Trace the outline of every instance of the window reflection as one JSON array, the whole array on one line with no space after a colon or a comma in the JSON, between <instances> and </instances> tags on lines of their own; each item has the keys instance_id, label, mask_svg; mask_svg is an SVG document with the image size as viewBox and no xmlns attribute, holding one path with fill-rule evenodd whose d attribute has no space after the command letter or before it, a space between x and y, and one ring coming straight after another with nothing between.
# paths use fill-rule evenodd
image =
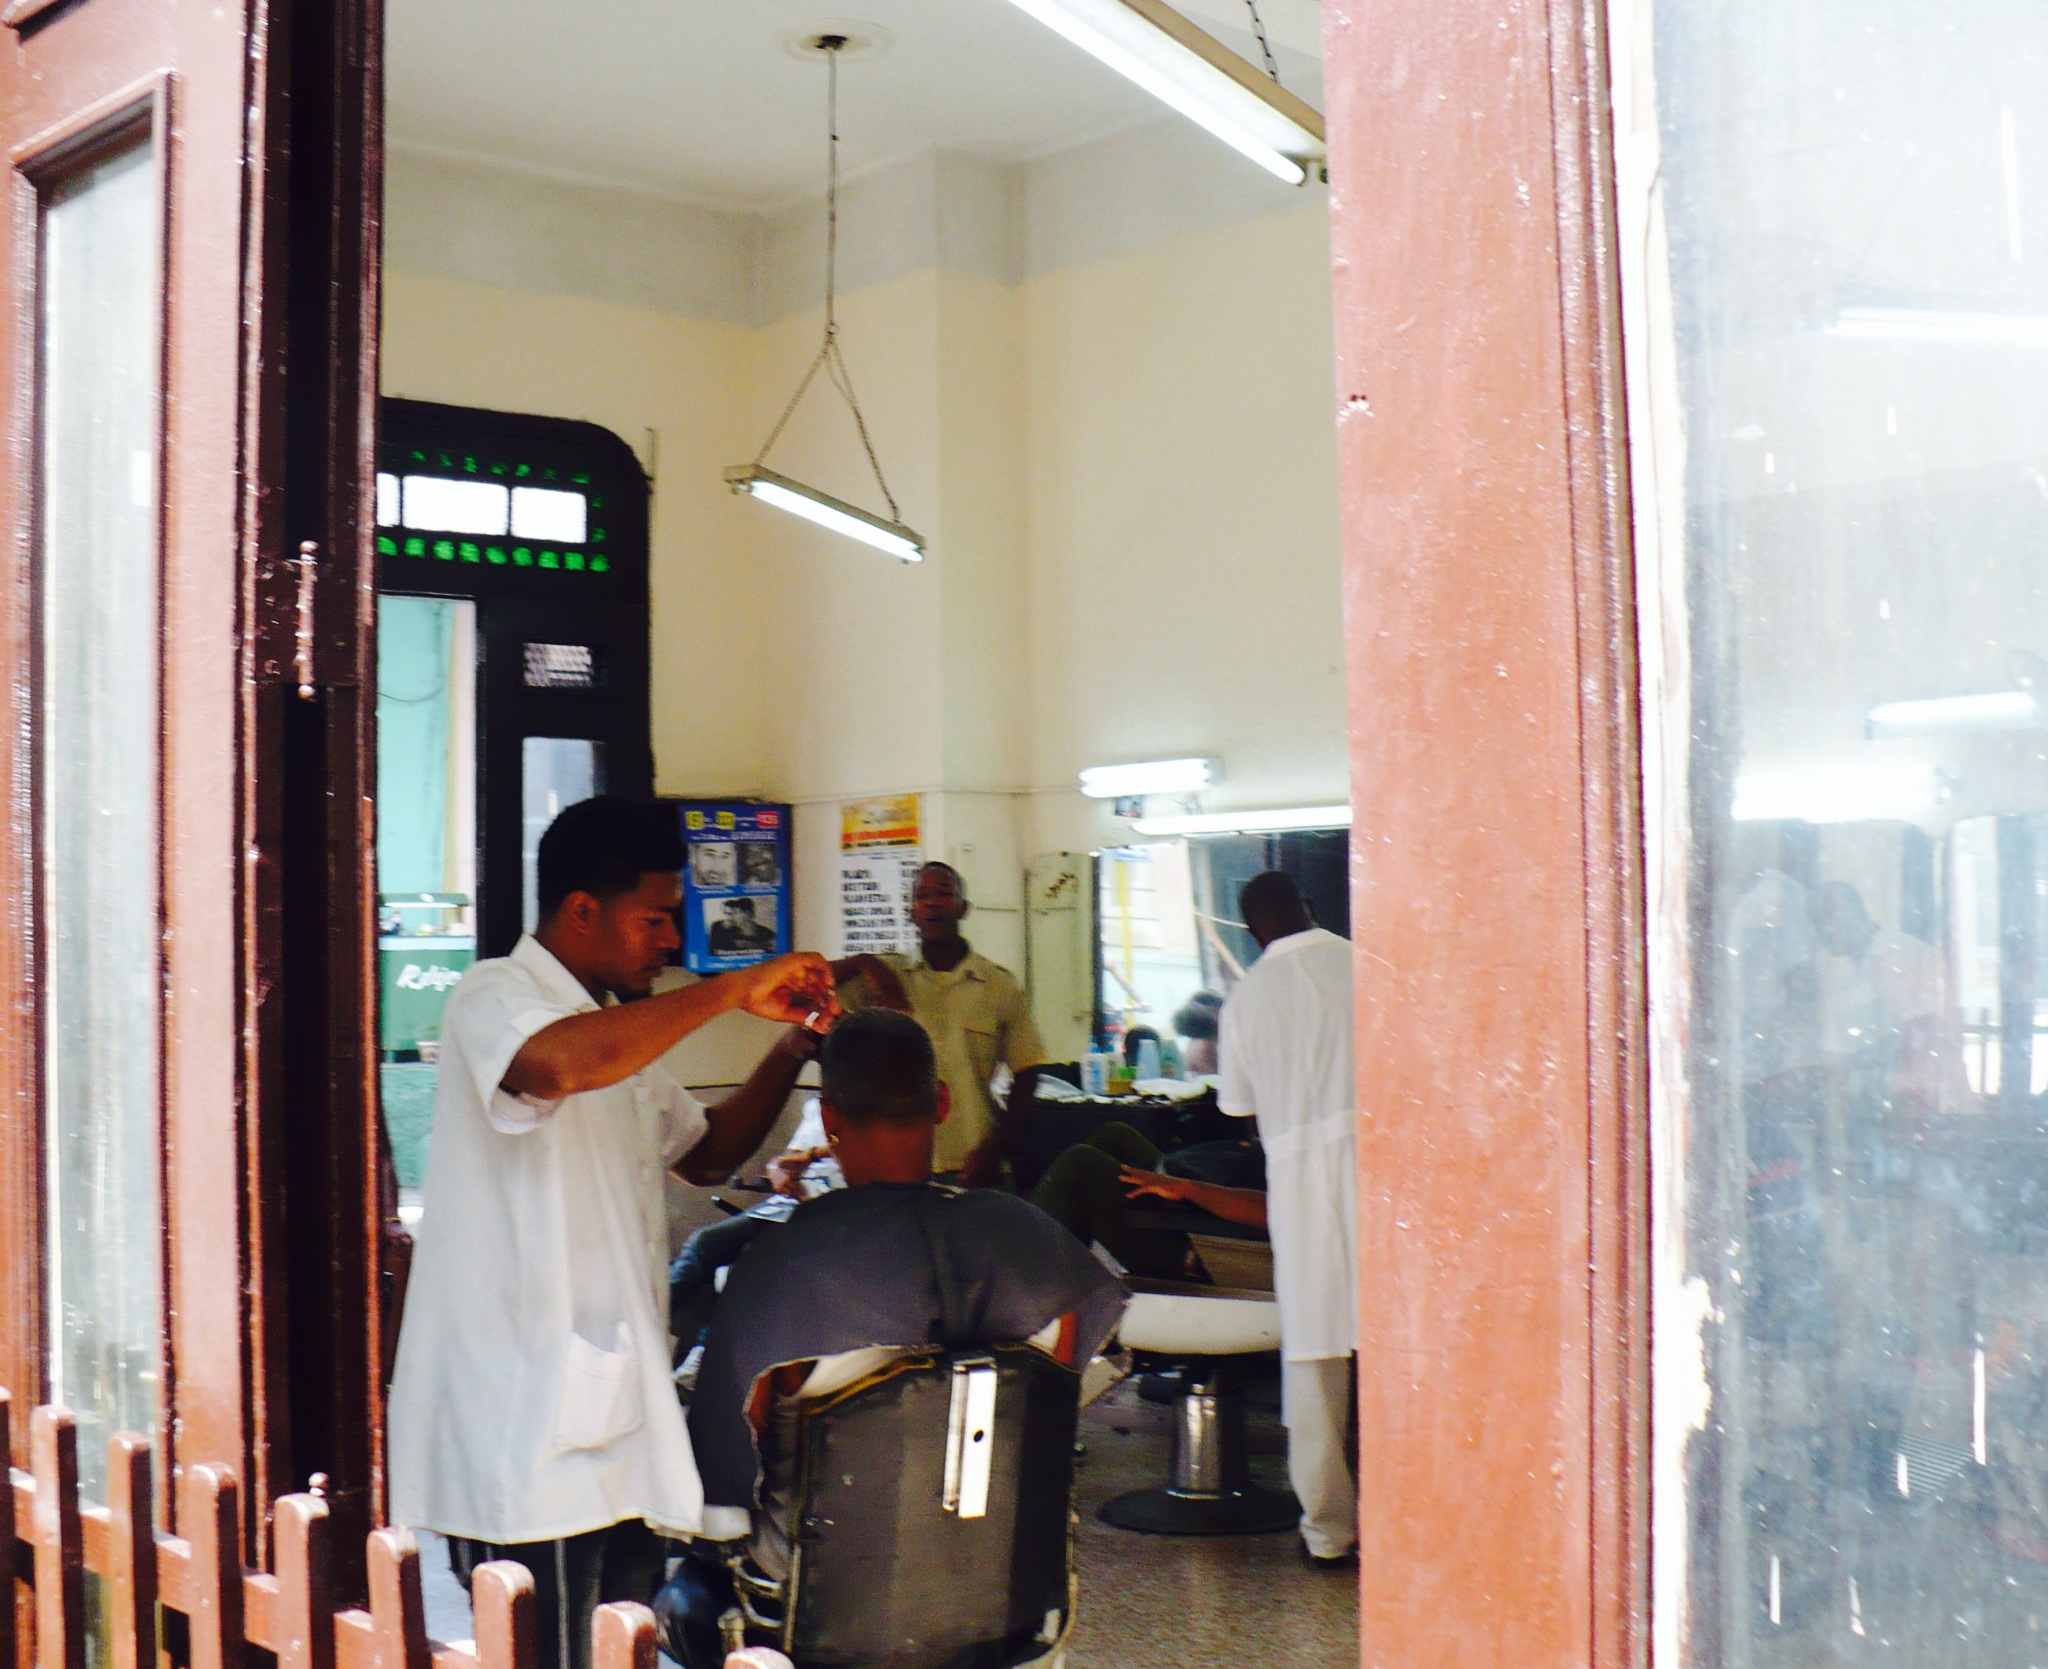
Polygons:
<instances>
[{"instance_id":1,"label":"window reflection","mask_svg":"<svg viewBox=\"0 0 2048 1669\"><path fill-rule=\"evenodd\" d=\"M1660 1569L1661 1636L1693 1664L2048 1664L2048 74L2048 12L2008 0L1962 9L1824 0L1653 8L1663 246L1671 287L1648 304L1674 350L1685 537L1670 574L1682 599L1689 744L1665 861L1684 881L1685 989L1659 994L1685 1021L1680 1052L1660 1062L1664 1149L1685 1206L1679 1280L1699 1283L1709 1402L1678 1453L1685 1502L1657 1522L1686 1552Z\"/></svg>"},{"instance_id":2,"label":"window reflection","mask_svg":"<svg viewBox=\"0 0 2048 1669\"><path fill-rule=\"evenodd\" d=\"M107 1437L117 1430L152 1431L159 1409L158 1111L160 1050L159 741L156 414L160 270L156 158L147 140L72 176L42 203L37 569L42 1072L50 1397L77 1411L79 1475L89 1496L103 1494Z\"/></svg>"}]
</instances>

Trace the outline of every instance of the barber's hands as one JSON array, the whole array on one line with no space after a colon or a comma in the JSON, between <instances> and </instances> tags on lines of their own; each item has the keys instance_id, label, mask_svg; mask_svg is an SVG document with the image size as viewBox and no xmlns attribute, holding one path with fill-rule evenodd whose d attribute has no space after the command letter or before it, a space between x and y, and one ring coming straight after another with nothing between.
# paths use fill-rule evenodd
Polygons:
<instances>
[{"instance_id":1,"label":"barber's hands","mask_svg":"<svg viewBox=\"0 0 2048 1669\"><path fill-rule=\"evenodd\" d=\"M791 1149L769 1161L766 1167L766 1173L774 1193L793 1198L802 1199L800 1184L811 1163L830 1154L830 1147L806 1149Z\"/></svg>"},{"instance_id":2,"label":"barber's hands","mask_svg":"<svg viewBox=\"0 0 2048 1669\"><path fill-rule=\"evenodd\" d=\"M798 952L769 960L726 976L740 982L740 1006L764 1019L824 1029L841 1014L829 963L815 952Z\"/></svg>"},{"instance_id":3,"label":"barber's hands","mask_svg":"<svg viewBox=\"0 0 2048 1669\"><path fill-rule=\"evenodd\" d=\"M1120 1180L1126 1187L1131 1197L1154 1196L1173 1201L1184 1201L1189 1198L1190 1188L1188 1180L1153 1171L1139 1170L1126 1166L1121 1168Z\"/></svg>"}]
</instances>

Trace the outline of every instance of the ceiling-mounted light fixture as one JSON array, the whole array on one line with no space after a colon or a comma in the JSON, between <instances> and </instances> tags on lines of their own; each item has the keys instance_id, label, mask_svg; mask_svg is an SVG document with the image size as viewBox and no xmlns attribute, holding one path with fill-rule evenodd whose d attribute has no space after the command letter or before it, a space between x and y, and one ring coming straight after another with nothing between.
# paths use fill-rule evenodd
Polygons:
<instances>
[{"instance_id":1,"label":"ceiling-mounted light fixture","mask_svg":"<svg viewBox=\"0 0 2048 1669\"><path fill-rule=\"evenodd\" d=\"M847 35L824 33L807 45L826 60L828 71L828 156L827 233L824 330L820 348L752 463L727 469L724 478L732 491L742 493L910 562L922 562L926 548L922 537L903 524L900 510L887 484L839 345L839 329L836 317L836 272L839 172L838 168L837 81L839 55L850 45ZM866 512L835 496L768 469L765 460L821 369L846 402L888 513L886 518Z\"/></svg>"},{"instance_id":2,"label":"ceiling-mounted light fixture","mask_svg":"<svg viewBox=\"0 0 2048 1669\"><path fill-rule=\"evenodd\" d=\"M1019 8L1290 185L1304 182L1310 165L1326 154L1323 115L1159 0L1011 0Z\"/></svg>"},{"instance_id":3,"label":"ceiling-mounted light fixture","mask_svg":"<svg viewBox=\"0 0 2048 1669\"><path fill-rule=\"evenodd\" d=\"M1136 819L1132 826L1138 834L1147 836L1200 835L1283 832L1302 830L1350 828L1353 813L1347 804L1257 811L1182 815Z\"/></svg>"},{"instance_id":4,"label":"ceiling-mounted light fixture","mask_svg":"<svg viewBox=\"0 0 2048 1669\"><path fill-rule=\"evenodd\" d=\"M1120 798L1151 795L1188 796L1214 784L1220 778L1220 768L1215 760L1204 758L1188 758L1088 767L1079 771L1080 792L1091 798Z\"/></svg>"}]
</instances>

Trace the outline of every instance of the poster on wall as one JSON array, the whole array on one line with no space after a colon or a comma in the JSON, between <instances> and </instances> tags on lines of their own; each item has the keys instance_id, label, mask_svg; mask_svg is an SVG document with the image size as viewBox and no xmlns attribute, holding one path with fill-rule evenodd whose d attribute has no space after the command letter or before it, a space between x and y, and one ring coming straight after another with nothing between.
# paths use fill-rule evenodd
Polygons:
<instances>
[{"instance_id":1,"label":"poster on wall","mask_svg":"<svg viewBox=\"0 0 2048 1669\"><path fill-rule=\"evenodd\" d=\"M910 891L922 858L919 795L908 794L846 803L841 806L841 861L842 955L914 951L917 939L909 915Z\"/></svg>"},{"instance_id":2,"label":"poster on wall","mask_svg":"<svg viewBox=\"0 0 2048 1669\"><path fill-rule=\"evenodd\" d=\"M687 851L681 911L685 968L706 975L751 965L790 949L790 811L788 806L743 802L676 801Z\"/></svg>"}]
</instances>

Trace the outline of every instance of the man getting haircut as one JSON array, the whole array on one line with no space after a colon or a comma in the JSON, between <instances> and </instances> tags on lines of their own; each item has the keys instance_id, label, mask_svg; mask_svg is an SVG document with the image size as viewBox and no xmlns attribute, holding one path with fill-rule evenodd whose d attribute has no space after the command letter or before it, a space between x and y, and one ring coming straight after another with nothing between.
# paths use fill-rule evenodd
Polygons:
<instances>
[{"instance_id":1,"label":"man getting haircut","mask_svg":"<svg viewBox=\"0 0 2048 1669\"><path fill-rule=\"evenodd\" d=\"M966 1190L930 1181L932 1142L948 1108L931 1038L915 1020L893 1010L867 1008L835 1026L820 1054L824 1127L849 1185L799 1205L783 1228L762 1235L733 1266L712 1324L689 1422L706 1491L706 1536L747 1534L758 1472L755 1434L746 1412L759 1378L778 1369L776 1387L794 1380L793 1394L818 1394L812 1367L848 1352L1025 1341L1071 1316L1064 1357L1083 1364L1113 1329L1124 1302L1120 1282L1057 1223L1021 1198L989 1190ZM771 1433L766 1434L769 1464L777 1463Z\"/></svg>"}]
</instances>

